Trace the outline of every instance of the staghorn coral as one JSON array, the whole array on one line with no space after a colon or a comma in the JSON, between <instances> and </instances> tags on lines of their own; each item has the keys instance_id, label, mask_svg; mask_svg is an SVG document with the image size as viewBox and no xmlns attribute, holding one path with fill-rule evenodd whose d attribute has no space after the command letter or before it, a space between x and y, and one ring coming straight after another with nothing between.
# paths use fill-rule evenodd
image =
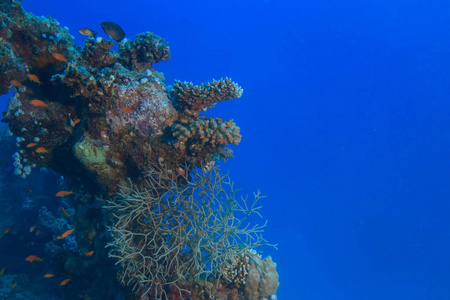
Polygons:
<instances>
[{"instance_id":1,"label":"staghorn coral","mask_svg":"<svg viewBox=\"0 0 450 300\"><path fill-rule=\"evenodd\" d=\"M210 172L204 173L199 169L194 169L189 177L184 176L184 184L171 181L173 171L154 169L149 174L146 189L137 189L132 186L122 188L117 198L108 201L108 206L115 214L117 220L110 229L115 239L108 245L113 248L109 256L117 258L123 269L121 276L123 282L132 286L134 291L140 295L150 293L155 299L165 294L168 287L174 287L178 290L187 290L179 285L190 281L191 286L201 278L218 279L231 276L225 270L236 257L241 257L250 249L267 244L260 234L264 225L249 226L248 219L253 213L258 214L257 202L262 198L258 192L251 203L244 197L240 202L236 198L236 192L228 176L220 174L214 166ZM186 291L192 292L193 288Z\"/></svg>"},{"instance_id":2,"label":"staghorn coral","mask_svg":"<svg viewBox=\"0 0 450 300\"><path fill-rule=\"evenodd\" d=\"M180 111L190 115L196 115L202 111L215 106L217 102L228 100L235 98L240 98L244 90L228 78L218 80L217 82L215 79L212 83L205 83L200 86L195 86L191 83L187 82L175 81L170 94L176 108Z\"/></svg>"}]
</instances>

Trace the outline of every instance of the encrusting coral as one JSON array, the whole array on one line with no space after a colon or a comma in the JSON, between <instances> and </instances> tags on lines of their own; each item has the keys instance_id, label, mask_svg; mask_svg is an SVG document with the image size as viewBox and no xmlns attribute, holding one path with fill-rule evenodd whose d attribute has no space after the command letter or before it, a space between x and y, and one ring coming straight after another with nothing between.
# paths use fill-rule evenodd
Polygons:
<instances>
[{"instance_id":1,"label":"encrusting coral","mask_svg":"<svg viewBox=\"0 0 450 300\"><path fill-rule=\"evenodd\" d=\"M260 235L261 227L240 227L252 212L257 213L257 208L237 201L231 183L214 168L215 162L232 157L228 144L239 145L241 138L239 127L231 120L201 116L202 112L223 101L241 97L243 89L227 77L197 86L192 83L177 81L171 86L165 86L164 75L153 68L153 64L170 59L169 46L161 37L149 32L137 35L134 40L124 39L118 43L118 52L111 51L114 42L99 38L88 38L83 47L75 46L68 29L50 17L37 17L23 10L18 0L9 0L0 2L0 95L13 91L2 121L8 123L20 149L14 154L15 173L26 179L34 166L51 168L72 181L84 196L73 201L73 239L77 239L75 246L87 251L89 247L95 247L96 261L83 264L84 268L107 268L105 244L107 236L102 232L109 221L108 212L101 212L98 196L109 197L108 208L118 219L110 226L114 238L110 243L113 255L122 264L121 277L124 283L130 283L139 297L144 296L154 300L164 294L166 299L249 299L266 298L275 294L278 284L275 266L270 260L261 261L248 250L266 243ZM59 266L81 260L80 251L67 250L55 252ZM245 272L236 270L238 260L247 258ZM87 285L81 278L74 275L70 284ZM86 295L65 293L64 299L77 299ZM234 212L245 213L241 220L234 216ZM251 270L256 270L260 277L256 278ZM221 185L232 187L226 191Z\"/></svg>"}]
</instances>

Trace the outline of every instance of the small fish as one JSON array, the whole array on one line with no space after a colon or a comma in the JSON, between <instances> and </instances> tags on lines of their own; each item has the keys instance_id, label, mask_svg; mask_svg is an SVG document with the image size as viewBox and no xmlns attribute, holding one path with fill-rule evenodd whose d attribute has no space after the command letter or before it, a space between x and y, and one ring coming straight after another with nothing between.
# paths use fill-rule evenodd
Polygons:
<instances>
[{"instance_id":1,"label":"small fish","mask_svg":"<svg viewBox=\"0 0 450 300\"><path fill-rule=\"evenodd\" d=\"M60 284L60 286L64 286L65 285L70 281L72 280L70 279L67 279L63 280Z\"/></svg>"},{"instance_id":2,"label":"small fish","mask_svg":"<svg viewBox=\"0 0 450 300\"><path fill-rule=\"evenodd\" d=\"M34 231L35 227L36 226L31 226L29 231L30 233Z\"/></svg>"},{"instance_id":3,"label":"small fish","mask_svg":"<svg viewBox=\"0 0 450 300\"><path fill-rule=\"evenodd\" d=\"M95 157L97 157L97 148L94 144L93 148Z\"/></svg>"},{"instance_id":4,"label":"small fish","mask_svg":"<svg viewBox=\"0 0 450 300\"><path fill-rule=\"evenodd\" d=\"M61 209L64 215L68 217L71 217L71 215L70 215L65 211L64 207L61 207Z\"/></svg>"},{"instance_id":5,"label":"small fish","mask_svg":"<svg viewBox=\"0 0 450 300\"><path fill-rule=\"evenodd\" d=\"M101 23L101 26L104 31L107 35L113 39L118 42L122 41L125 36L125 33L121 27L117 24L113 22L106 21Z\"/></svg>"},{"instance_id":6,"label":"small fish","mask_svg":"<svg viewBox=\"0 0 450 300\"><path fill-rule=\"evenodd\" d=\"M128 107L122 107L121 109L125 112L129 113L134 111Z\"/></svg>"},{"instance_id":7,"label":"small fish","mask_svg":"<svg viewBox=\"0 0 450 300\"><path fill-rule=\"evenodd\" d=\"M12 87L13 85L17 87L23 87L23 85L18 81L16 80L11 80L10 82Z\"/></svg>"},{"instance_id":8,"label":"small fish","mask_svg":"<svg viewBox=\"0 0 450 300\"><path fill-rule=\"evenodd\" d=\"M36 107L44 107L48 108L48 105L50 105L40 100L36 99L35 99L30 101L32 105L34 105Z\"/></svg>"},{"instance_id":9,"label":"small fish","mask_svg":"<svg viewBox=\"0 0 450 300\"><path fill-rule=\"evenodd\" d=\"M38 85L42 84L37 76L33 74L28 74L27 77L32 81L38 84Z\"/></svg>"},{"instance_id":10,"label":"small fish","mask_svg":"<svg viewBox=\"0 0 450 300\"><path fill-rule=\"evenodd\" d=\"M2 232L5 234L9 233L11 230L11 228L7 228Z\"/></svg>"},{"instance_id":11,"label":"small fish","mask_svg":"<svg viewBox=\"0 0 450 300\"><path fill-rule=\"evenodd\" d=\"M11 287L11 289L14 289L16 286L18 282L17 281L13 283Z\"/></svg>"},{"instance_id":12,"label":"small fish","mask_svg":"<svg viewBox=\"0 0 450 300\"><path fill-rule=\"evenodd\" d=\"M50 151L43 147L40 147L36 149L35 152L40 153L49 153Z\"/></svg>"},{"instance_id":13,"label":"small fish","mask_svg":"<svg viewBox=\"0 0 450 300\"><path fill-rule=\"evenodd\" d=\"M5 270L5 266L4 268L0 270L0 274L1 276L4 272Z\"/></svg>"},{"instance_id":14,"label":"small fish","mask_svg":"<svg viewBox=\"0 0 450 300\"><path fill-rule=\"evenodd\" d=\"M74 227L73 229L68 230L61 235L62 236L57 236L57 239L63 239L67 237L69 235L74 231Z\"/></svg>"},{"instance_id":15,"label":"small fish","mask_svg":"<svg viewBox=\"0 0 450 300\"><path fill-rule=\"evenodd\" d=\"M73 122L75 125L79 123L81 120L82 119L77 118L79 119L75 119Z\"/></svg>"},{"instance_id":16,"label":"small fish","mask_svg":"<svg viewBox=\"0 0 450 300\"><path fill-rule=\"evenodd\" d=\"M85 256L92 256L94 252L94 250L92 250L92 251L84 253Z\"/></svg>"},{"instance_id":17,"label":"small fish","mask_svg":"<svg viewBox=\"0 0 450 300\"><path fill-rule=\"evenodd\" d=\"M53 248L51 251L51 253L54 253L56 250L56 248Z\"/></svg>"},{"instance_id":18,"label":"small fish","mask_svg":"<svg viewBox=\"0 0 450 300\"><path fill-rule=\"evenodd\" d=\"M52 274L46 274L42 277L46 278L50 278L55 276Z\"/></svg>"},{"instance_id":19,"label":"small fish","mask_svg":"<svg viewBox=\"0 0 450 300\"><path fill-rule=\"evenodd\" d=\"M39 229L38 229L35 234L35 236L38 236L39 235L41 230Z\"/></svg>"},{"instance_id":20,"label":"small fish","mask_svg":"<svg viewBox=\"0 0 450 300\"><path fill-rule=\"evenodd\" d=\"M26 147L29 148L33 147L37 145L38 144L33 142L28 144L27 143Z\"/></svg>"},{"instance_id":21,"label":"small fish","mask_svg":"<svg viewBox=\"0 0 450 300\"><path fill-rule=\"evenodd\" d=\"M79 33L86 36L90 37L94 37L95 38L97 34L97 32L95 32L92 30L88 28L84 27L84 28L79 29Z\"/></svg>"},{"instance_id":22,"label":"small fish","mask_svg":"<svg viewBox=\"0 0 450 300\"><path fill-rule=\"evenodd\" d=\"M72 191L60 191L56 193L55 196L58 197L62 197L72 194L74 194L74 192Z\"/></svg>"},{"instance_id":23,"label":"small fish","mask_svg":"<svg viewBox=\"0 0 450 300\"><path fill-rule=\"evenodd\" d=\"M62 55L58 53L52 53L52 55L56 60L64 62L67 62L67 59Z\"/></svg>"},{"instance_id":24,"label":"small fish","mask_svg":"<svg viewBox=\"0 0 450 300\"><path fill-rule=\"evenodd\" d=\"M24 260L28 261L32 263L36 261L40 262L44 262L42 261L44 260L36 256L32 255L29 256Z\"/></svg>"},{"instance_id":25,"label":"small fish","mask_svg":"<svg viewBox=\"0 0 450 300\"><path fill-rule=\"evenodd\" d=\"M27 189L26 192L28 193L32 193L32 190L31 189Z\"/></svg>"}]
</instances>

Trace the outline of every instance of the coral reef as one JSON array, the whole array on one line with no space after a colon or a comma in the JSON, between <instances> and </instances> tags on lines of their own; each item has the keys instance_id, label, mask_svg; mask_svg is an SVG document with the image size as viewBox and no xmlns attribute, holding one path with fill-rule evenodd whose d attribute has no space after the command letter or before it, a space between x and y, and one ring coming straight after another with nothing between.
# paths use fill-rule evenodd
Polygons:
<instances>
[{"instance_id":1,"label":"coral reef","mask_svg":"<svg viewBox=\"0 0 450 300\"><path fill-rule=\"evenodd\" d=\"M35 203L21 196L22 209L39 209L38 224L46 232L39 236L45 246L45 254L59 280L70 279L69 286L60 292L63 299L113 299L117 294L132 300L143 297L150 299L258 299L273 296L278 286L276 266L269 258L262 260L249 249L267 244L260 234L263 226L248 227L244 224L252 213L260 214L255 204L262 196L255 194L255 202L239 201L228 177L220 174L215 167L215 162L232 157L232 152L227 146L231 144L238 145L241 139L239 127L231 120L202 116L202 112L223 101L241 97L243 89L228 78L217 80L197 86L191 83L177 81L171 86L166 86L164 76L153 68L155 63L170 59L169 45L154 33L147 32L137 35L134 40L124 39L118 43L118 52L111 51L114 42L99 38L87 38L83 47L75 46L68 29L50 17L37 17L23 10L18 0L9 0L0 2L0 95L12 91L3 120L15 136L18 149L13 155L13 173L23 178L33 176L32 168L49 168L57 172L65 182L70 182L77 194L59 202ZM116 273L104 247L109 242L111 256L119 259L119 278L134 289L135 294L123 289L112 274ZM108 292L91 286L94 281L102 286L108 286ZM75 229L71 235L61 238L64 230ZM111 276L95 276L104 272ZM113 240L107 230L107 225L111 230ZM108 209L104 209L106 197Z\"/></svg>"},{"instance_id":2,"label":"coral reef","mask_svg":"<svg viewBox=\"0 0 450 300\"><path fill-rule=\"evenodd\" d=\"M186 182L181 184L175 182L171 183L172 170L153 169L148 175L148 186L144 189L137 189L133 186L123 187L118 196L107 203L118 219L111 228L115 240L108 245L114 248L110 255L118 259L123 269L122 282L132 285L134 290L140 295L153 294L156 299L170 289L184 290L181 286L184 281L198 282L200 278L220 280L221 277L236 283L236 279L229 279L233 271L227 268L238 257L252 254L246 250L268 244L260 234L265 224L249 227L247 221L253 213L258 214L257 202L261 197L258 192L251 203L244 197L240 203L236 198L236 193L228 176L221 175L215 167L205 173L199 169L194 169L189 178L182 176ZM266 269L261 267L260 272L264 278L271 276L265 274ZM240 280L241 286L245 286L245 281ZM231 265L237 267L236 262Z\"/></svg>"}]
</instances>

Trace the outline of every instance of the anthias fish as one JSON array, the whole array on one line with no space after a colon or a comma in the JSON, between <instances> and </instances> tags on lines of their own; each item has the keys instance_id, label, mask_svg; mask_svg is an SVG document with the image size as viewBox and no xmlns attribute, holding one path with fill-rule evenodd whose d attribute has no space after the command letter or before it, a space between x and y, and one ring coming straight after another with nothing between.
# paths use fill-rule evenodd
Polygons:
<instances>
[{"instance_id":1,"label":"anthias fish","mask_svg":"<svg viewBox=\"0 0 450 300\"><path fill-rule=\"evenodd\" d=\"M63 280L60 284L60 286L63 286L67 284L71 279L67 279Z\"/></svg>"},{"instance_id":2,"label":"anthias fish","mask_svg":"<svg viewBox=\"0 0 450 300\"><path fill-rule=\"evenodd\" d=\"M94 250L92 250L92 251L84 253L85 256L92 256L94 252Z\"/></svg>"},{"instance_id":3,"label":"anthias fish","mask_svg":"<svg viewBox=\"0 0 450 300\"><path fill-rule=\"evenodd\" d=\"M38 153L49 153L50 151L43 147L40 147L36 149L35 152Z\"/></svg>"},{"instance_id":4,"label":"anthias fish","mask_svg":"<svg viewBox=\"0 0 450 300\"><path fill-rule=\"evenodd\" d=\"M62 211L63 214L68 217L71 217L71 215L67 213L65 209L63 208L65 207L61 207Z\"/></svg>"},{"instance_id":5,"label":"anthias fish","mask_svg":"<svg viewBox=\"0 0 450 300\"><path fill-rule=\"evenodd\" d=\"M31 256L28 256L25 260L33 263L34 262L43 262L43 259L40 258L34 255L29 255Z\"/></svg>"},{"instance_id":6,"label":"anthias fish","mask_svg":"<svg viewBox=\"0 0 450 300\"><path fill-rule=\"evenodd\" d=\"M37 76L33 74L28 74L27 77L32 81L40 85L41 84L42 84Z\"/></svg>"},{"instance_id":7,"label":"anthias fish","mask_svg":"<svg viewBox=\"0 0 450 300\"><path fill-rule=\"evenodd\" d=\"M73 229L69 229L71 230L68 230L61 235L62 236L57 236L57 239L63 239L67 237L69 235L75 230Z\"/></svg>"},{"instance_id":8,"label":"anthias fish","mask_svg":"<svg viewBox=\"0 0 450 300\"><path fill-rule=\"evenodd\" d=\"M23 86L19 81L15 80L11 80L11 85L13 85L17 87L23 87Z\"/></svg>"},{"instance_id":9,"label":"anthias fish","mask_svg":"<svg viewBox=\"0 0 450 300\"><path fill-rule=\"evenodd\" d=\"M74 194L74 192L72 191L60 191L56 193L55 196L58 197L62 197L72 194Z\"/></svg>"},{"instance_id":10,"label":"anthias fish","mask_svg":"<svg viewBox=\"0 0 450 300\"><path fill-rule=\"evenodd\" d=\"M90 37L94 37L95 38L97 34L98 33L88 28L84 27L84 28L79 29L79 33L86 36Z\"/></svg>"},{"instance_id":11,"label":"anthias fish","mask_svg":"<svg viewBox=\"0 0 450 300\"><path fill-rule=\"evenodd\" d=\"M62 55L58 53L52 53L52 55L56 60L60 61L67 62L67 59Z\"/></svg>"},{"instance_id":12,"label":"anthias fish","mask_svg":"<svg viewBox=\"0 0 450 300\"><path fill-rule=\"evenodd\" d=\"M36 107L46 107L47 109L48 105L48 104L40 100L36 99L32 100L31 99L31 104L35 106Z\"/></svg>"},{"instance_id":13,"label":"anthias fish","mask_svg":"<svg viewBox=\"0 0 450 300\"><path fill-rule=\"evenodd\" d=\"M55 276L52 274L46 274L42 277L46 278L50 278Z\"/></svg>"},{"instance_id":14,"label":"anthias fish","mask_svg":"<svg viewBox=\"0 0 450 300\"><path fill-rule=\"evenodd\" d=\"M117 24L113 22L107 21L101 23L101 26L105 33L113 39L118 42L122 41L125 36L125 33L121 27Z\"/></svg>"}]
</instances>

